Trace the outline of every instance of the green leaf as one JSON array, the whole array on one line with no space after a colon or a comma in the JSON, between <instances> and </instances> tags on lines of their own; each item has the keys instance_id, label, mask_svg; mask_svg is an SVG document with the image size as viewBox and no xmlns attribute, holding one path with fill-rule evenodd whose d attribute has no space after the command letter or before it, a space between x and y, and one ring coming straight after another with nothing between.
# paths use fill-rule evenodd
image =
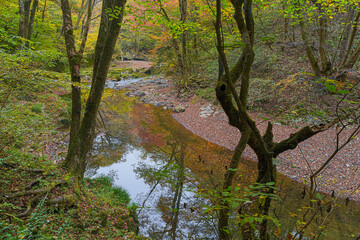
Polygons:
<instances>
[{"instance_id":1,"label":"green leaf","mask_svg":"<svg viewBox=\"0 0 360 240\"><path fill-rule=\"evenodd\" d=\"M316 198L319 198L317 199L322 200L323 198L321 194L317 193L316 194Z\"/></svg>"},{"instance_id":2,"label":"green leaf","mask_svg":"<svg viewBox=\"0 0 360 240\"><path fill-rule=\"evenodd\" d=\"M333 93L336 93L337 92L336 88L337 87L329 83L325 83L325 85L327 89L328 90Z\"/></svg>"}]
</instances>

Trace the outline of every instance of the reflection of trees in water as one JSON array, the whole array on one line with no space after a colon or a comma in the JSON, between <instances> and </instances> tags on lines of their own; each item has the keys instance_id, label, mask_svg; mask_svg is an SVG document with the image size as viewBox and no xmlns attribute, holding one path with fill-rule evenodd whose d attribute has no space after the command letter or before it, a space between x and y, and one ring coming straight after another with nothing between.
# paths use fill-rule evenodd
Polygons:
<instances>
[{"instance_id":1,"label":"reflection of trees in water","mask_svg":"<svg viewBox=\"0 0 360 240\"><path fill-rule=\"evenodd\" d=\"M93 176L96 172L99 167L109 166L115 163L122 161L126 161L126 159L123 159L123 155L128 152L132 145L134 145L134 138L128 133L129 125L128 121L129 117L128 109L124 112L119 111L119 109L114 109L114 103L110 101L104 101L101 105L101 109L98 114L97 123L100 132L94 140L93 148L91 154L92 155L87 167L87 176Z\"/></svg>"},{"instance_id":2,"label":"reflection of trees in water","mask_svg":"<svg viewBox=\"0 0 360 240\"><path fill-rule=\"evenodd\" d=\"M185 165L186 144L173 139L169 139L165 147L154 147L151 151L152 164L141 163L136 167L135 171L139 177L143 178L147 184L151 185L152 187L148 194L144 197L142 207L139 213L141 221L141 228L153 239L181 239L204 238L211 239L215 236L216 226L215 221L202 213L202 205L205 200L195 196L195 193L189 190L193 186L192 182L192 178L187 172ZM157 212L153 211L156 206Z\"/></svg>"},{"instance_id":3,"label":"reflection of trees in water","mask_svg":"<svg viewBox=\"0 0 360 240\"><path fill-rule=\"evenodd\" d=\"M152 189L142 197L141 201L137 201L139 207L144 202L139 218L141 221L142 233L148 235L153 239L211 239L216 238L216 222L210 214L203 214L204 209L202 205L215 206L208 200L195 195L195 191L206 196L208 190L215 192L219 187L231 155L230 151L199 138L187 131L166 112L148 105L136 104L132 106L125 105L115 111L111 110L114 106L108 104L108 108L103 108L102 115L106 130L102 136L100 135L93 154L93 160L88 171L95 172L101 166L107 166L120 161L126 161L124 154L131 152L133 147L143 152L143 159L136 169L137 176L143 179ZM271 211L281 222L284 233L293 231L297 218L290 218L304 203L299 200L304 186L279 175L278 186L281 190L277 194L284 200L278 203L274 202ZM256 180L256 163L242 160L237 171L238 178L236 180L239 198L243 198L244 188ZM342 212L341 217L330 217L331 226L340 226L352 229L357 228L359 208L349 207L350 212ZM238 220L232 217L232 225L237 226ZM334 227L330 227L331 234L335 231L341 231Z\"/></svg>"}]
</instances>

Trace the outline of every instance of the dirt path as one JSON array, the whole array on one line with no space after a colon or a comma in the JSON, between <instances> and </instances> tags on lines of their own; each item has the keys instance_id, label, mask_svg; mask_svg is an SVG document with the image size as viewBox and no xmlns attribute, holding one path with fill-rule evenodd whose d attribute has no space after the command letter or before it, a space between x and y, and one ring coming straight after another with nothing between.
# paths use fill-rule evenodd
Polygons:
<instances>
[{"instance_id":1,"label":"dirt path","mask_svg":"<svg viewBox=\"0 0 360 240\"><path fill-rule=\"evenodd\" d=\"M188 129L198 135L210 141L233 150L240 136L240 134L238 130L227 123L227 117L219 106L215 106L195 96L187 97L178 97L178 94L171 80L160 77L152 77L145 81L134 84L129 87L131 96L139 96L143 102L161 106L172 110L176 109L179 113L173 113L173 117ZM312 171L320 167L334 151L336 144L336 129L334 128L313 137L302 143L294 150L290 150L278 156L281 162L278 167L278 171L300 182L308 182L308 178ZM331 162L318 179L318 189L325 192L330 193L334 190L336 194L356 200L360 200L360 192L359 188L360 180L360 136L356 136ZM288 126L281 126L274 123L274 141L280 141L287 138L292 134L298 130ZM251 113L251 115L256 122L258 127L262 133L266 130L267 122L257 117L257 113ZM247 148L244 155L256 161L255 153L249 148ZM352 132L352 129L346 129L341 136L340 143Z\"/></svg>"}]
</instances>

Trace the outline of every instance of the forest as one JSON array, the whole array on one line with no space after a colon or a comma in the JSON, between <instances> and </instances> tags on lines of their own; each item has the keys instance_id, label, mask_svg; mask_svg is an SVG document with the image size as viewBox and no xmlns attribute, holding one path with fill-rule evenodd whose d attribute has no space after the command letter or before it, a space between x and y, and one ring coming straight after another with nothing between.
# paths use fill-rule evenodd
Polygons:
<instances>
[{"instance_id":1,"label":"forest","mask_svg":"<svg viewBox=\"0 0 360 240\"><path fill-rule=\"evenodd\" d=\"M360 239L360 35L359 31L360 1L355 0L8 0L0 0L0 239L249 239L282 239L286 240L317 239Z\"/></svg>"}]
</instances>

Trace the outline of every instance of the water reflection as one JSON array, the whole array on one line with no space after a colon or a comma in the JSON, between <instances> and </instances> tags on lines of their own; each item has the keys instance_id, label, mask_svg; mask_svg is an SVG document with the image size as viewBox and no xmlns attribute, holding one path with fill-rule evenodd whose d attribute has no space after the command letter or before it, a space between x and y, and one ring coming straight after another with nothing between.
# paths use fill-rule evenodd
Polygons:
<instances>
[{"instance_id":1,"label":"water reflection","mask_svg":"<svg viewBox=\"0 0 360 240\"><path fill-rule=\"evenodd\" d=\"M133 98L126 97L121 90L108 89L104 96L101 114L106 131L97 136L93 157L86 174L91 177L102 174L114 176L115 184L128 190L132 198L140 208L139 215L141 233L154 239L217 239L216 222L216 212L204 214L204 205L212 205L211 200L194 193L205 192L209 189L215 189L219 187L227 164L231 156L230 151L200 138L190 132L172 118L168 112L150 105L146 105ZM281 202L273 202L271 213L281 221L282 236L296 229L296 223L301 213L299 210L308 202L300 197L304 189L302 185L280 174L279 179L279 190L278 195L282 198ZM350 202L349 207L338 209L328 219L330 223L327 229L327 235L322 239L353 239L352 234L356 237L360 234L358 227L360 220L359 204L355 202ZM242 161L238 171L237 185L240 191L250 183L254 182L256 177L256 163L249 161ZM316 217L318 222L322 221L326 214L320 213ZM316 231L316 224L311 229Z\"/></svg>"}]
</instances>

